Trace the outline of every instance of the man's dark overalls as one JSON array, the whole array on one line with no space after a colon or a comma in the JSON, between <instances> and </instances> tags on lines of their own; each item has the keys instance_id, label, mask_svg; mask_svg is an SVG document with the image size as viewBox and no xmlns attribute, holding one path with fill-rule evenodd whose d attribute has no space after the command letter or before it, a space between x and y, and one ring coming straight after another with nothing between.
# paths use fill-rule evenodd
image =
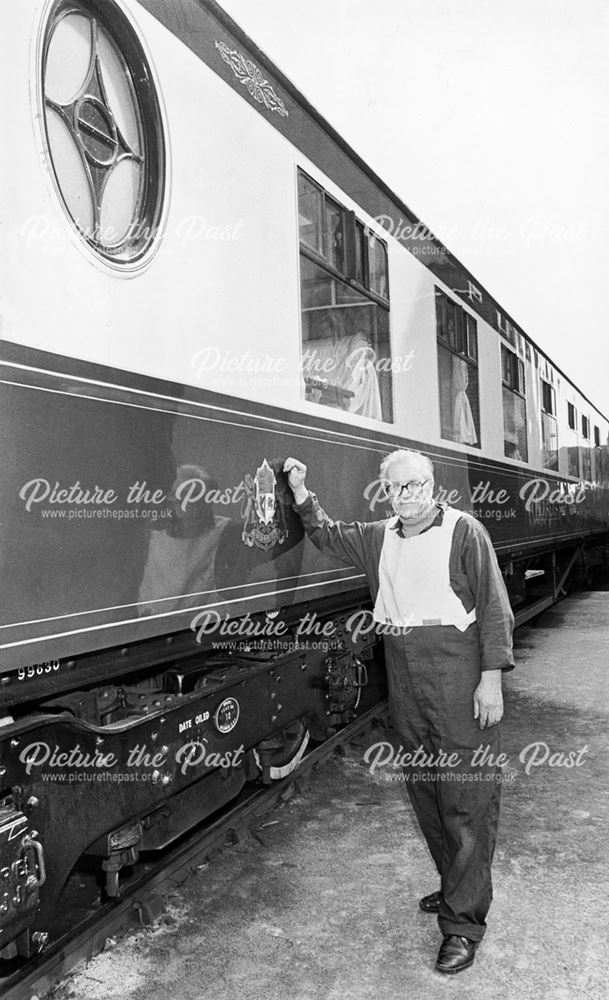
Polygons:
<instances>
[{"instance_id":1,"label":"man's dark overalls","mask_svg":"<svg viewBox=\"0 0 609 1000\"><path fill-rule=\"evenodd\" d=\"M473 696L483 669L512 669L511 643L513 617L500 570L487 532L472 516L442 507L430 528L414 538L401 538L398 518L377 522L333 522L323 511L313 493L302 505L295 505L307 533L318 548L365 571L375 605L374 618L398 626L384 637L390 704L393 720L406 752L422 747L429 754L457 754L460 762L456 767L405 767L409 797L441 879L442 898L437 920L444 935L458 934L477 942L483 937L492 896L491 868L499 813L500 769L486 763L472 767L472 754L482 745L482 753L496 757L500 750L498 725L481 730L473 715ZM446 587L439 585L431 563L441 564L443 544L446 561ZM414 592L402 583L405 565L410 565L417 584ZM429 614L430 595L435 595L433 613ZM424 556L413 561L414 548ZM452 618L456 624L434 624ZM450 538L446 532L445 519L450 521ZM426 562L425 551L435 553ZM404 551L410 555L401 563Z\"/></svg>"}]
</instances>

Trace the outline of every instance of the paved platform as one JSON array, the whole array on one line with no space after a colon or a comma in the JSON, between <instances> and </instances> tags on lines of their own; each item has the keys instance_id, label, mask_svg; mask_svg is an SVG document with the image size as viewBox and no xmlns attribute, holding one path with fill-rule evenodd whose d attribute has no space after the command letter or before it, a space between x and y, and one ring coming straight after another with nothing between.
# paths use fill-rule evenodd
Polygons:
<instances>
[{"instance_id":1,"label":"paved platform","mask_svg":"<svg viewBox=\"0 0 609 1000\"><path fill-rule=\"evenodd\" d=\"M494 867L495 899L489 915L489 929L472 968L454 977L442 976L432 968L441 938L434 917L418 911L418 896L437 888L434 870L408 804L404 785L388 779L382 768L372 776L364 759L364 745L326 763L304 792L262 819L251 842L224 851L171 894L168 912L157 925L119 942L56 991L57 1000L433 1000L447 996L468 1000L599 1000L608 995L609 936L604 916L608 877L609 783L609 592L573 595L532 625L522 627L516 634L517 669L505 678L506 711L502 746L508 757L498 846ZM377 731L368 742L384 738Z\"/></svg>"}]
</instances>

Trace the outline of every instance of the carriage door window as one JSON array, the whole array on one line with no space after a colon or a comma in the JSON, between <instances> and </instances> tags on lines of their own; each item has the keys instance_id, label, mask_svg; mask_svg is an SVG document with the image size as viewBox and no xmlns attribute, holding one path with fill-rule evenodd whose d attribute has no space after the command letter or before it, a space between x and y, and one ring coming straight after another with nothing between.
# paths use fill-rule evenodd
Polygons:
<instances>
[{"instance_id":1,"label":"carriage door window","mask_svg":"<svg viewBox=\"0 0 609 1000\"><path fill-rule=\"evenodd\" d=\"M540 379L541 395L541 418L542 440L542 460L544 468L551 470L558 471L558 442L555 391L552 385L544 379Z\"/></svg>"},{"instance_id":2,"label":"carriage door window","mask_svg":"<svg viewBox=\"0 0 609 1000\"><path fill-rule=\"evenodd\" d=\"M567 402L567 419L569 430L569 442L567 450L568 456L568 475L577 478L580 476L580 467L579 450L577 426L577 411L573 403Z\"/></svg>"},{"instance_id":3,"label":"carriage door window","mask_svg":"<svg viewBox=\"0 0 609 1000\"><path fill-rule=\"evenodd\" d=\"M599 427L595 424L594 429L594 447L595 481L604 486L609 485L609 468L607 458L607 445L602 445L601 440L601 432Z\"/></svg>"},{"instance_id":4,"label":"carriage door window","mask_svg":"<svg viewBox=\"0 0 609 1000\"><path fill-rule=\"evenodd\" d=\"M435 290L441 430L442 438L480 447L480 424L478 372L477 324L474 318L440 290Z\"/></svg>"},{"instance_id":5,"label":"carriage door window","mask_svg":"<svg viewBox=\"0 0 609 1000\"><path fill-rule=\"evenodd\" d=\"M502 389L503 407L504 441L504 456L523 462L528 461L524 367L522 360L514 353L501 344Z\"/></svg>"},{"instance_id":6,"label":"carriage door window","mask_svg":"<svg viewBox=\"0 0 609 1000\"><path fill-rule=\"evenodd\" d=\"M590 439L590 422L589 418L582 414L581 420L582 440L582 476L585 481L592 482L592 461Z\"/></svg>"},{"instance_id":7,"label":"carriage door window","mask_svg":"<svg viewBox=\"0 0 609 1000\"><path fill-rule=\"evenodd\" d=\"M389 298L387 248L383 241L371 234L363 223L300 170L298 176L298 210L299 218L303 393L307 400L347 412L385 421L392 421L391 358L389 340Z\"/></svg>"}]
</instances>

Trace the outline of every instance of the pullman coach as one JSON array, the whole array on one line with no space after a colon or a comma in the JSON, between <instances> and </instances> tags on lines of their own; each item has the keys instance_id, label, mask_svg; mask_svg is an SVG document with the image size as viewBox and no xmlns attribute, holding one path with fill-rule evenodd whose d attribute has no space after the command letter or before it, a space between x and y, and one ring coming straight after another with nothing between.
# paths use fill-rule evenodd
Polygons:
<instances>
[{"instance_id":1,"label":"pullman coach","mask_svg":"<svg viewBox=\"0 0 609 1000\"><path fill-rule=\"evenodd\" d=\"M330 513L345 520L384 518L389 509L378 471L380 458L399 446L418 448L435 462L438 497L481 518L492 537L519 621L555 601L571 575L582 581L607 558L609 421L389 187L360 158L215 2L204 0L30 0L5 6L0 17L12 49L10 100L6 105L2 263L6 291L0 347L0 432L3 442L0 530L0 956L32 956L46 944L68 876L83 856L96 858L108 897L121 894L120 873L143 852L162 849L239 794L247 780L273 781L296 767L310 739L320 740L382 698L386 689L377 635L361 625L369 600L361 574L318 553L304 537L281 466L290 453L309 463L314 487Z\"/></svg>"}]
</instances>

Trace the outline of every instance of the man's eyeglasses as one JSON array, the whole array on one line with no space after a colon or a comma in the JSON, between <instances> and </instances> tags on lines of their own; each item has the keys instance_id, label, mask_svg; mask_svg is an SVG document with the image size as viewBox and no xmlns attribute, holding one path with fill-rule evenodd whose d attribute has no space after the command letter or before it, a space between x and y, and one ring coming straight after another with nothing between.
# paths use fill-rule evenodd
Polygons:
<instances>
[{"instance_id":1,"label":"man's eyeglasses","mask_svg":"<svg viewBox=\"0 0 609 1000\"><path fill-rule=\"evenodd\" d=\"M406 492L413 496L419 496L429 481L412 481L405 483L399 483L386 481L383 485L387 496L392 499L399 499Z\"/></svg>"}]
</instances>

